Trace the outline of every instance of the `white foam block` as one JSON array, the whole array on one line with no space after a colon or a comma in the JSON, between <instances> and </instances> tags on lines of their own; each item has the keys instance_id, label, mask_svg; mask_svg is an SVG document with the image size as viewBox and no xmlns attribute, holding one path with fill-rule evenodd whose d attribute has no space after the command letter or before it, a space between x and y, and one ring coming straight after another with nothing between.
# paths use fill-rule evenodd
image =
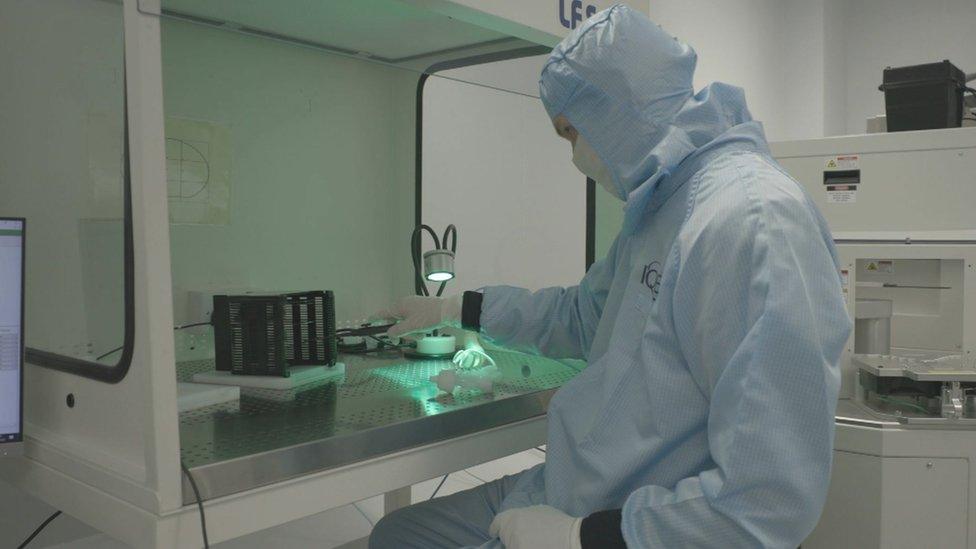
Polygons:
<instances>
[{"instance_id":1,"label":"white foam block","mask_svg":"<svg viewBox=\"0 0 976 549\"><path fill-rule=\"evenodd\" d=\"M184 412L217 404L240 400L240 388L235 386L220 386L198 383L178 382L178 412Z\"/></svg>"},{"instance_id":2,"label":"white foam block","mask_svg":"<svg viewBox=\"0 0 976 549\"><path fill-rule=\"evenodd\" d=\"M278 390L286 390L295 389L305 385L332 377L345 375L345 365L341 362L332 367L320 366L306 366L290 368L290 377L270 376L236 375L229 372L219 371L211 371L198 373L193 376L193 381L197 383L224 385L230 385L239 387Z\"/></svg>"}]
</instances>

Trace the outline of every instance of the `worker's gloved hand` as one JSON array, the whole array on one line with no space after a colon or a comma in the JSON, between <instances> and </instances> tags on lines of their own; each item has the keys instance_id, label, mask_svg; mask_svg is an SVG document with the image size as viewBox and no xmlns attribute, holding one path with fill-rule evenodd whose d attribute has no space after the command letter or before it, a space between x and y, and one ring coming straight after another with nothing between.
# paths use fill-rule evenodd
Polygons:
<instances>
[{"instance_id":1,"label":"worker's gloved hand","mask_svg":"<svg viewBox=\"0 0 976 549\"><path fill-rule=\"evenodd\" d=\"M457 352L453 358L453 363L460 369L465 370L478 369L490 365L494 366L495 362L486 352L480 343L477 334L470 332L465 332L463 339L463 349Z\"/></svg>"},{"instance_id":2,"label":"worker's gloved hand","mask_svg":"<svg viewBox=\"0 0 976 549\"><path fill-rule=\"evenodd\" d=\"M497 515L490 526L489 533L492 537L500 538L507 549L581 549L580 532L582 518L574 518L553 507L545 505L536 505L528 507L508 510Z\"/></svg>"},{"instance_id":3,"label":"worker's gloved hand","mask_svg":"<svg viewBox=\"0 0 976 549\"><path fill-rule=\"evenodd\" d=\"M461 294L447 298L416 296L409 296L402 298L389 310L376 314L382 318L396 319L400 321L387 332L390 337L400 337L407 334L420 333L443 327L460 327L462 297Z\"/></svg>"},{"instance_id":4,"label":"worker's gloved hand","mask_svg":"<svg viewBox=\"0 0 976 549\"><path fill-rule=\"evenodd\" d=\"M495 364L493 360L483 349L462 349L455 354L453 358L453 362L459 369L468 370L479 369L483 367Z\"/></svg>"}]
</instances>

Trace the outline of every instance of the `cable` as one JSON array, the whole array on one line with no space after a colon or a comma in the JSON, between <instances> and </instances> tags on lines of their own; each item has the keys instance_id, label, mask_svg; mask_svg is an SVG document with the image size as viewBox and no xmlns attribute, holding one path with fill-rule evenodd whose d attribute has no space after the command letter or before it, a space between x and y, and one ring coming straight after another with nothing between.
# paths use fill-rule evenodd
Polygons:
<instances>
[{"instance_id":1,"label":"cable","mask_svg":"<svg viewBox=\"0 0 976 549\"><path fill-rule=\"evenodd\" d=\"M375 336L371 335L367 337L374 340L382 347L393 349L400 349L404 348L413 347L414 345L409 343L395 344L389 342L389 341L381 339Z\"/></svg>"},{"instance_id":2,"label":"cable","mask_svg":"<svg viewBox=\"0 0 976 549\"><path fill-rule=\"evenodd\" d=\"M367 348L359 349L352 349L342 350L343 354L356 355L362 355L387 351L391 351L396 350L415 347L415 343L406 343L394 344L386 340L380 338L375 335L366 333L362 336L373 340L377 342L378 346L371 349Z\"/></svg>"},{"instance_id":3,"label":"cable","mask_svg":"<svg viewBox=\"0 0 976 549\"><path fill-rule=\"evenodd\" d=\"M455 225L451 224L446 227L442 237L443 250L448 248L448 238L451 237L451 244L450 249L452 253L456 253L457 247L457 230ZM436 296L441 297L447 285L447 281L443 281L439 286Z\"/></svg>"},{"instance_id":4,"label":"cable","mask_svg":"<svg viewBox=\"0 0 976 549\"><path fill-rule=\"evenodd\" d=\"M380 346L371 349L353 350L347 350L341 351L342 354L351 355L362 355L385 352L393 351L395 350L414 347L414 344L404 344L398 345L386 344L386 347Z\"/></svg>"},{"instance_id":5,"label":"cable","mask_svg":"<svg viewBox=\"0 0 976 549\"><path fill-rule=\"evenodd\" d=\"M547 453L546 450L547 449L543 449L540 445L540 447L535 447L535 449L543 453Z\"/></svg>"},{"instance_id":6,"label":"cable","mask_svg":"<svg viewBox=\"0 0 976 549\"><path fill-rule=\"evenodd\" d=\"M205 322L200 322L183 325L174 326L174 331L199 326L212 325L212 322L209 321ZM124 345L115 348L104 353L93 359L97 362L115 353L124 349Z\"/></svg>"},{"instance_id":7,"label":"cable","mask_svg":"<svg viewBox=\"0 0 976 549\"><path fill-rule=\"evenodd\" d=\"M433 240L435 249L441 249L441 244L435 231L429 226L425 224L416 226L411 236L411 248L413 264L414 265L416 290L418 295L425 296L430 295L423 278L421 245L423 232L425 231L430 235Z\"/></svg>"},{"instance_id":8,"label":"cable","mask_svg":"<svg viewBox=\"0 0 976 549\"><path fill-rule=\"evenodd\" d=\"M62 513L59 509L51 515L36 528L32 534L28 537L19 545L17 549L23 549L33 540L40 534L42 530Z\"/></svg>"},{"instance_id":9,"label":"cable","mask_svg":"<svg viewBox=\"0 0 976 549\"><path fill-rule=\"evenodd\" d=\"M196 483L194 478L183 461L181 459L180 465L183 472L187 477L194 493L199 511L204 548L209 549L209 542L208 538L205 514L202 500Z\"/></svg>"},{"instance_id":10,"label":"cable","mask_svg":"<svg viewBox=\"0 0 976 549\"><path fill-rule=\"evenodd\" d=\"M429 295L420 269L420 241L418 237L420 236L420 229L418 226L413 232L411 238L411 254L415 277L415 290L418 295L425 296Z\"/></svg>"},{"instance_id":11,"label":"cable","mask_svg":"<svg viewBox=\"0 0 976 549\"><path fill-rule=\"evenodd\" d=\"M457 230L455 225L451 224L446 227L441 240L444 249L448 249L447 243L450 236L452 240L451 248L450 246L451 251L456 253L457 247Z\"/></svg>"},{"instance_id":12,"label":"cable","mask_svg":"<svg viewBox=\"0 0 976 549\"><path fill-rule=\"evenodd\" d=\"M95 358L96 362L101 360L114 353L120 351L124 349L124 345L123 345L106 352L99 356Z\"/></svg>"},{"instance_id":13,"label":"cable","mask_svg":"<svg viewBox=\"0 0 976 549\"><path fill-rule=\"evenodd\" d=\"M435 489L432 494L429 498L428 501L434 499L437 494L443 485L446 481L449 475L449 474L443 477L438 485Z\"/></svg>"},{"instance_id":14,"label":"cable","mask_svg":"<svg viewBox=\"0 0 976 549\"><path fill-rule=\"evenodd\" d=\"M386 332L396 324L385 324L376 326L366 325L358 327L337 329L336 332L337 337L356 337L378 335Z\"/></svg>"},{"instance_id":15,"label":"cable","mask_svg":"<svg viewBox=\"0 0 976 549\"><path fill-rule=\"evenodd\" d=\"M182 325L174 326L174 330L180 330L193 327L202 326L209 326L213 324L210 320L205 322L200 322Z\"/></svg>"}]
</instances>

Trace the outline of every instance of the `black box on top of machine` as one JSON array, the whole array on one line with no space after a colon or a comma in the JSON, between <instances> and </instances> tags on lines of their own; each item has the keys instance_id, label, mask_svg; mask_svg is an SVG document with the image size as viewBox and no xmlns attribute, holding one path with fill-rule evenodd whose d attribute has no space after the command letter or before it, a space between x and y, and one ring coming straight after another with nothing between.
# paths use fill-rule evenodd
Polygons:
<instances>
[{"instance_id":1,"label":"black box on top of machine","mask_svg":"<svg viewBox=\"0 0 976 549\"><path fill-rule=\"evenodd\" d=\"M885 93L885 103L887 131L891 132L959 127L962 125L963 110L963 97L966 84L966 74L946 59L940 62L884 69L883 82L879 89Z\"/></svg>"}]
</instances>

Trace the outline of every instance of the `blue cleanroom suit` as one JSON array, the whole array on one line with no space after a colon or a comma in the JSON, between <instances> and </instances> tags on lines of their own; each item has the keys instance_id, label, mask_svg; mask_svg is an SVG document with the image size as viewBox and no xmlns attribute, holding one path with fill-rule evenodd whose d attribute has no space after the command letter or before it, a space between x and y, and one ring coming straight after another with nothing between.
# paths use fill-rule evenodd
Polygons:
<instances>
[{"instance_id":1,"label":"blue cleanroom suit","mask_svg":"<svg viewBox=\"0 0 976 549\"><path fill-rule=\"evenodd\" d=\"M742 89L717 82L693 93L694 51L637 13L619 5L596 15L556 47L541 74L541 96L550 116L565 115L609 167L620 195L626 197L624 226L606 258L593 265L578 286L530 291L512 287L487 287L482 294L481 332L497 343L550 356L586 358L589 366L557 392L549 407L548 450L545 464L477 490L401 511L377 527L374 547L406 525L423 537L425 516L446 540L454 527L465 531L444 544L493 544L483 532L496 512L543 503L576 518L609 509L620 509L620 529L629 547L796 547L816 525L829 483L835 407L840 383L838 361L852 326L842 296L838 263L828 227L805 192L770 156L761 125L750 118Z\"/></svg>"}]
</instances>

